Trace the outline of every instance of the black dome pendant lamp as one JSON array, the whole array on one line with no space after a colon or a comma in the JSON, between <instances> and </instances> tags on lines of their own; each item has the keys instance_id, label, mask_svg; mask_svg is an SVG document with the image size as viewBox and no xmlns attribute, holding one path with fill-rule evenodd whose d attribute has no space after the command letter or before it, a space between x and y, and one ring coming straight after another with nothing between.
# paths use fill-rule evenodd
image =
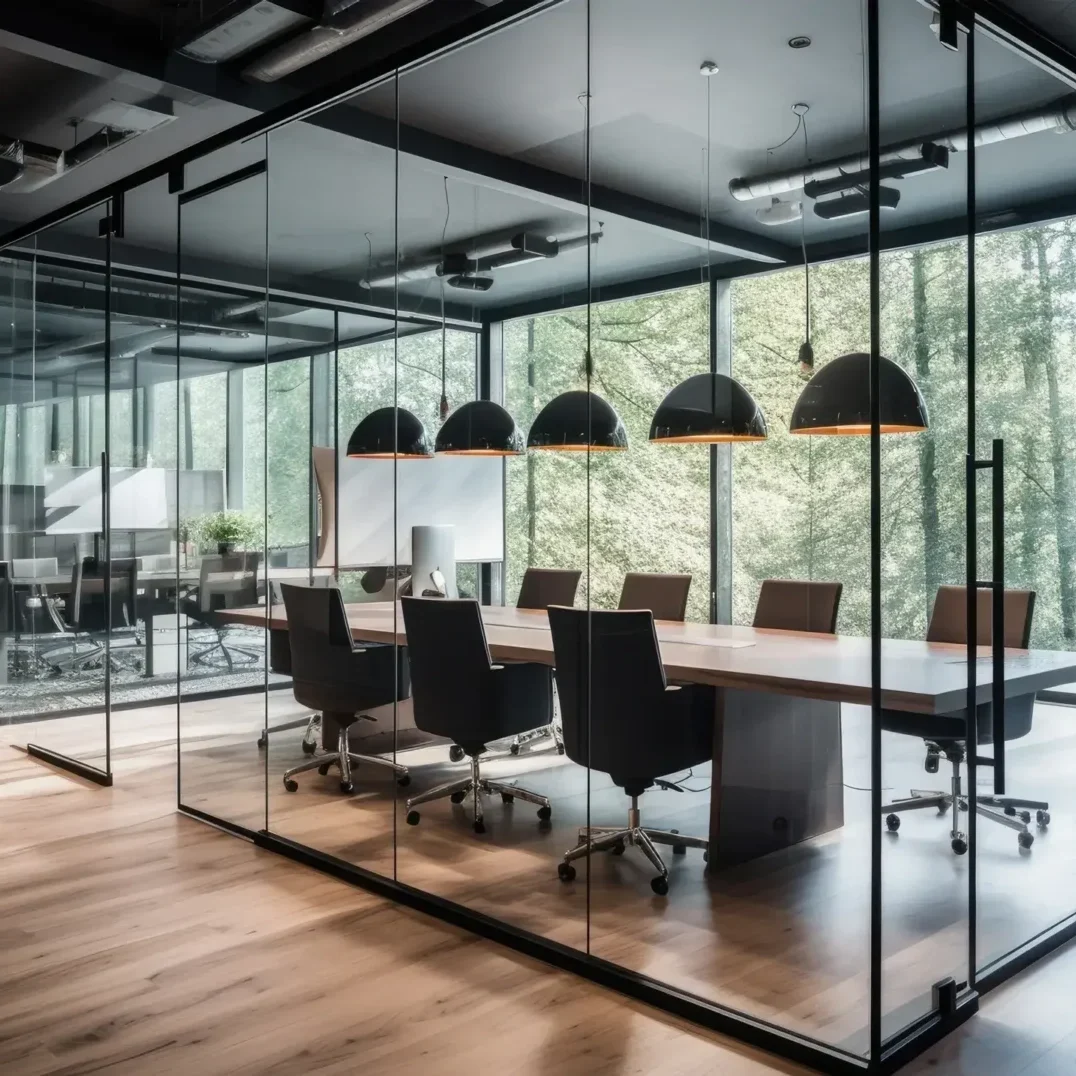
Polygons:
<instances>
[{"instance_id":1,"label":"black dome pendant lamp","mask_svg":"<svg viewBox=\"0 0 1076 1076\"><path fill-rule=\"evenodd\" d=\"M687 379L668 393L654 414L648 439L655 443L720 443L762 441L767 439L767 425L764 415L751 395L739 382L723 374L701 373Z\"/></svg>"},{"instance_id":2,"label":"black dome pendant lamp","mask_svg":"<svg viewBox=\"0 0 1076 1076\"><path fill-rule=\"evenodd\" d=\"M686 379L667 394L653 415L649 435L651 443L724 443L762 441L767 438L767 425L763 413L750 393L737 381L725 374L712 372L697 374ZM712 76L718 72L717 64L704 62L699 71L706 78L707 128L705 218L707 235L709 235L711 118L711 94ZM709 278L709 257L705 276Z\"/></svg>"},{"instance_id":3,"label":"black dome pendant lamp","mask_svg":"<svg viewBox=\"0 0 1076 1076\"><path fill-rule=\"evenodd\" d=\"M437 435L434 450L440 454L479 456L512 456L524 453L525 445L523 436L510 413L498 404L489 400L473 400L463 404L448 416Z\"/></svg>"},{"instance_id":4,"label":"black dome pendant lamp","mask_svg":"<svg viewBox=\"0 0 1076 1076\"><path fill-rule=\"evenodd\" d=\"M856 352L835 358L821 367L803 389L793 410L790 422L790 433L804 435L869 435L871 430L870 385L870 357L868 353ZM928 429L927 407L916 383L898 364L880 355L880 433L917 433Z\"/></svg>"},{"instance_id":5,"label":"black dome pendant lamp","mask_svg":"<svg viewBox=\"0 0 1076 1076\"><path fill-rule=\"evenodd\" d=\"M347 454L348 458L381 459L415 459L432 458L434 450L428 432L419 418L406 409L394 407L382 407L371 412L360 421L353 431L348 441Z\"/></svg>"},{"instance_id":6,"label":"black dome pendant lamp","mask_svg":"<svg viewBox=\"0 0 1076 1076\"><path fill-rule=\"evenodd\" d=\"M535 419L528 434L527 448L534 450L588 451L623 451L628 449L627 432L620 417L610 404L596 394L583 390L571 390L556 397L545 406Z\"/></svg>"}]
</instances>

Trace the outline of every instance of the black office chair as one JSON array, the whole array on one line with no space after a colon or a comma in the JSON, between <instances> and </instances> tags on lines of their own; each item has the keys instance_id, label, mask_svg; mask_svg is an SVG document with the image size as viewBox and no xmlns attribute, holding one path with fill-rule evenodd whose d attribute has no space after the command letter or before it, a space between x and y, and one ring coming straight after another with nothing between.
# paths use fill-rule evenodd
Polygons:
<instances>
[{"instance_id":1,"label":"black office chair","mask_svg":"<svg viewBox=\"0 0 1076 1076\"><path fill-rule=\"evenodd\" d=\"M581 574L580 570L529 568L525 571L515 607L522 609L545 610L552 605L573 606ZM514 738L509 749L511 754L518 755L525 746L531 755L548 750L556 750L558 754L564 754L562 731L556 718L554 698L549 724ZM458 761L464 756L452 753L452 761ZM548 674L552 679L553 671L549 667Z\"/></svg>"},{"instance_id":2,"label":"black office chair","mask_svg":"<svg viewBox=\"0 0 1076 1076\"><path fill-rule=\"evenodd\" d=\"M924 715L883 708L881 719L882 730L924 739L927 749L926 772L938 773L941 754L952 764L951 791L911 790L911 795L882 807L888 830L894 833L900 828L900 813L936 807L941 815L952 808L951 846L956 855L967 852L967 838L959 828L960 813L969 809L969 798L962 790L960 767L966 758L967 711L963 709L946 715ZM1029 849L1035 838L1028 828L1032 810L1036 811L1038 826L1045 828L1050 822L1049 803L1012 797L976 794L977 814L1016 831L1020 847ZM929 642L967 644L966 587L941 586L938 591L926 637ZM1028 649L1035 601L1034 591L1006 589L1004 593L1005 648ZM1031 731L1035 698L1033 693L1004 700L1005 742L1023 737ZM992 635L991 605L994 594L987 588L977 590L977 646L990 646ZM985 702L976 707L977 740L980 745L993 744L993 703Z\"/></svg>"},{"instance_id":3,"label":"black office chair","mask_svg":"<svg viewBox=\"0 0 1076 1076\"><path fill-rule=\"evenodd\" d=\"M233 642L228 631L238 631L241 635L247 633L247 629L223 623L217 614L222 610L259 604L258 571L261 555L256 552L239 552L229 554L205 556L201 562L198 588L194 596L186 598L181 605L181 612L196 624L213 630L216 641L189 656L190 664L216 666L215 655L219 652L228 671L232 672L236 664L254 666L263 658L261 646Z\"/></svg>"},{"instance_id":4,"label":"black office chair","mask_svg":"<svg viewBox=\"0 0 1076 1076\"><path fill-rule=\"evenodd\" d=\"M306 717L294 719L264 728L257 741L257 747L266 748L270 734L301 728L305 730L301 745L303 753L310 755L315 754L321 729L321 714L315 710ZM291 677L292 670L289 632L285 629L269 629L269 667L271 672ZM313 577L307 586L327 588L336 585L336 579L328 574ZM277 605L284 604L280 589L281 583L271 582L269 588L272 604Z\"/></svg>"},{"instance_id":5,"label":"black office chair","mask_svg":"<svg viewBox=\"0 0 1076 1076\"><path fill-rule=\"evenodd\" d=\"M481 777L480 760L489 742L507 738L548 722L551 704L551 683L546 666L529 663L495 665L491 661L478 602L472 599L437 599L406 597L401 599L410 665L415 723L419 730L451 739L471 760L471 776L433 789L407 800L407 823L419 824L418 805L446 797L456 804L473 795L473 828L478 834L485 830L481 795L500 793L505 805L517 798L538 805L538 818L546 822L551 816L550 800L522 787Z\"/></svg>"},{"instance_id":6,"label":"black office chair","mask_svg":"<svg viewBox=\"0 0 1076 1076\"><path fill-rule=\"evenodd\" d=\"M841 582L765 579L761 585L753 622L753 627L831 634L835 632L838 612L843 586Z\"/></svg>"},{"instance_id":7,"label":"black office chair","mask_svg":"<svg viewBox=\"0 0 1076 1076\"><path fill-rule=\"evenodd\" d=\"M628 572L625 577L618 606L620 610L649 610L657 620L682 622L686 614L688 594L692 578L691 574Z\"/></svg>"},{"instance_id":8,"label":"black office chair","mask_svg":"<svg viewBox=\"0 0 1076 1076\"><path fill-rule=\"evenodd\" d=\"M333 765L339 767L341 792L353 792L352 764L369 764L392 770L401 786L411 783L407 768L386 757L353 753L349 744L349 729L357 720L375 720L361 712L409 697L409 685L403 649L390 644L354 645L341 593L337 587L318 588L289 585L280 585L287 615L294 697L301 704L323 713L327 722L334 722L339 731L336 752L322 755L289 769L283 776L284 787L291 792L297 791L296 775L316 767L324 777Z\"/></svg>"},{"instance_id":9,"label":"black office chair","mask_svg":"<svg viewBox=\"0 0 1076 1076\"><path fill-rule=\"evenodd\" d=\"M578 845L566 853L557 870L562 881L571 881L577 872L571 862L592 852L609 851L621 855L629 844L639 848L658 872L650 886L658 896L668 893L668 870L655 845L671 845L675 854L685 854L688 846L708 851L708 840L642 826L638 798L663 777L712 760L716 690L702 685L668 685L659 650L653 615L648 611L593 611L551 607L549 615L567 755L573 762L604 772L632 799L625 827L591 827L580 830Z\"/></svg>"},{"instance_id":10,"label":"black office chair","mask_svg":"<svg viewBox=\"0 0 1076 1076\"><path fill-rule=\"evenodd\" d=\"M137 560L133 558L113 559L108 567L108 587L111 592L111 604L106 600L105 565L93 557L79 558L76 551L69 590L66 596L44 594L45 606L64 644L46 650L42 656L54 672L77 671L101 666L107 647L109 668L118 672L128 668L119 653L145 644L138 627L137 588ZM139 670L143 662L136 649L131 667ZM125 640L133 645L125 648L115 645Z\"/></svg>"}]
</instances>

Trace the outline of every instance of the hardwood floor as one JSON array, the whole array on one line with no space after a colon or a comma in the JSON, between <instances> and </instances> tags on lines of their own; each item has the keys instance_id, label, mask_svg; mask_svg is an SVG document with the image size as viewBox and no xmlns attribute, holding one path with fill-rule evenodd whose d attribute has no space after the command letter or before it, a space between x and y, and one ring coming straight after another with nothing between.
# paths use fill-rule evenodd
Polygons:
<instances>
[{"instance_id":1,"label":"hardwood floor","mask_svg":"<svg viewBox=\"0 0 1076 1076\"><path fill-rule=\"evenodd\" d=\"M112 715L116 788L100 790L0 746L0 929L6 972L0 983L0 1071L7 1073L248 1073L356 1071L455 1073L481 1066L525 1072L800 1072L669 1020L584 983L306 870L175 813L175 706ZM865 939L856 927L864 902L851 822L840 835L708 883L691 854L673 865L673 895L663 903L649 895L647 870L630 855L596 861L591 891L591 949L598 953L835 1041L855 1041L865 999ZM488 840L476 840L447 802L431 805L416 829L397 824L399 877L581 946L586 943L585 888L545 877L586 807L573 770L549 755L496 764L526 785L556 794L553 831L542 833L527 807L490 805ZM1076 967L1076 954L1064 954L992 995L978 1019L910 1070L1050 1075L1076 1063L1076 1026L1061 983ZM960 956L952 893L961 879L938 828L947 824L925 814L887 846L890 880L887 927L893 1010ZM205 810L265 819L264 762L248 732L261 724L265 703L232 699L184 704L184 780ZM315 772L302 776L300 792L270 791L272 828L375 869L391 871L395 786L372 778L346 799ZM985 848L980 873L1007 932L1032 924L1072 894L1061 882L1072 865L1062 831L1024 857ZM2 729L8 742L31 738L90 760L101 741L100 718ZM676 793L655 793L646 822L692 830L706 792L677 810ZM452 772L440 747L409 756L419 788ZM296 732L276 739L267 758L272 775L299 757ZM590 808L619 820L625 807L620 793L594 785ZM269 695L271 721L295 710L286 692ZM846 729L846 759L853 774L859 765L855 729ZM900 888L916 857L926 862ZM1056 735L1037 749L1059 750Z\"/></svg>"}]
</instances>

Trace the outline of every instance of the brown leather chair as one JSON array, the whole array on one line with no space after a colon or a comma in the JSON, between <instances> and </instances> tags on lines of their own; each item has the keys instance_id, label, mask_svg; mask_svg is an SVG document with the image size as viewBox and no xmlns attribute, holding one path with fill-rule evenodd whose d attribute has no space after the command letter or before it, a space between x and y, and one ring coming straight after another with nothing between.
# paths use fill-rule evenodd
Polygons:
<instances>
[{"instance_id":1,"label":"brown leather chair","mask_svg":"<svg viewBox=\"0 0 1076 1076\"><path fill-rule=\"evenodd\" d=\"M517 608L526 609L547 609L551 605L572 607L574 603L581 574L580 570L554 569L528 567L524 574L516 604Z\"/></svg>"},{"instance_id":2,"label":"brown leather chair","mask_svg":"<svg viewBox=\"0 0 1076 1076\"><path fill-rule=\"evenodd\" d=\"M944 715L924 715L883 708L880 722L884 731L924 738L927 748L926 771L936 774L943 753L952 766L950 792L913 790L911 795L882 807L890 833L896 833L900 826L900 813L934 807L941 813L953 810L950 838L953 851L963 855L967 850L966 836L958 829L961 811L969 809L969 797L962 791L960 765L966 759L967 711L963 709ZM1020 847L1029 848L1035 838L1028 827L1034 809L1040 828L1050 823L1048 802L981 794L976 796L977 813L994 822L1016 830ZM927 641L963 645L967 643L966 588L959 586L941 586L938 591L926 635ZM1036 592L1007 588L1004 593L1004 647L1016 649L1028 649ZM1023 737L1031 731L1035 699L1034 693L1005 699L1004 736L1006 742ZM992 591L981 587L977 592L977 646L990 646L992 637ZM993 744L993 706L989 701L976 706L977 744Z\"/></svg>"},{"instance_id":3,"label":"brown leather chair","mask_svg":"<svg viewBox=\"0 0 1076 1076\"><path fill-rule=\"evenodd\" d=\"M405 648L380 644L356 645L352 638L341 593L338 588L280 585L288 620L293 692L298 703L325 714L326 726L338 729L337 751L317 757L287 771L282 779L288 792L297 790L294 775L316 767L323 776L335 765L340 769L340 788L345 793L353 791L351 764L370 764L391 770L401 785L410 783L407 768L386 757L351 753L348 739L350 726L364 717L362 711L407 698L410 692Z\"/></svg>"},{"instance_id":4,"label":"brown leather chair","mask_svg":"<svg viewBox=\"0 0 1076 1076\"><path fill-rule=\"evenodd\" d=\"M655 620L682 622L685 617L689 590L692 578L691 574L679 574L628 572L625 577L618 606L619 610L650 610Z\"/></svg>"},{"instance_id":5,"label":"brown leather chair","mask_svg":"<svg viewBox=\"0 0 1076 1076\"><path fill-rule=\"evenodd\" d=\"M758 628L789 630L831 634L835 632L837 617L843 586L840 582L768 579L762 582L752 626Z\"/></svg>"}]
</instances>

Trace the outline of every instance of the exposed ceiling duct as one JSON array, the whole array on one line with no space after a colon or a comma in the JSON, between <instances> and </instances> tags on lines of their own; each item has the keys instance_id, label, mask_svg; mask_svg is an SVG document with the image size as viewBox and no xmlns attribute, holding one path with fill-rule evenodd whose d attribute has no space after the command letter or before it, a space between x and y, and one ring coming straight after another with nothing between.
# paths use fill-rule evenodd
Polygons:
<instances>
[{"instance_id":1,"label":"exposed ceiling duct","mask_svg":"<svg viewBox=\"0 0 1076 1076\"><path fill-rule=\"evenodd\" d=\"M141 134L170 122L174 117L172 100L157 97L138 105L112 100L81 119L83 123L100 124L96 131L67 150L42 145L23 139L0 135L0 191L7 193L30 193L52 182L71 170L84 164Z\"/></svg>"},{"instance_id":2,"label":"exposed ceiling duct","mask_svg":"<svg viewBox=\"0 0 1076 1076\"><path fill-rule=\"evenodd\" d=\"M276 81L378 31L401 18L427 5L432 0L327 0L324 14L319 24L271 49L244 69L244 76L264 82Z\"/></svg>"},{"instance_id":3,"label":"exposed ceiling duct","mask_svg":"<svg viewBox=\"0 0 1076 1076\"><path fill-rule=\"evenodd\" d=\"M820 184L842 179L853 173L869 173L870 163L868 154L854 154L791 169L731 180L728 191L739 201L773 197L801 190L808 184ZM978 125L974 130L975 146L979 147L1047 131L1067 133L1076 130L1076 96L1068 96L1048 106L1026 110ZM966 152L968 145L968 131L965 127L894 144L881 149L880 162L882 166L921 161L924 157L924 146L929 145L954 153Z\"/></svg>"},{"instance_id":4,"label":"exposed ceiling duct","mask_svg":"<svg viewBox=\"0 0 1076 1076\"><path fill-rule=\"evenodd\" d=\"M483 284L488 278L482 275L502 269L550 259L564 253L598 243L604 234L600 230L589 235L583 234L562 240L529 232L513 234L506 247L504 240L489 240L466 251L401 263L398 270L394 265L365 277L359 284L365 289L393 286L396 282L407 283L441 276L450 287L468 290L487 290L493 283Z\"/></svg>"}]
</instances>

